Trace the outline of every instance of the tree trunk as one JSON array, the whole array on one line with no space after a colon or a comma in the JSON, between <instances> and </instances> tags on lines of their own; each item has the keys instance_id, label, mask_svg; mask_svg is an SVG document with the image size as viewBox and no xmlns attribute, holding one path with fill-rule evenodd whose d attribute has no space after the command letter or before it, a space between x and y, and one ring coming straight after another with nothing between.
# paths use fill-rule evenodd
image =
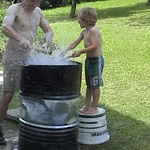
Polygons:
<instances>
[{"instance_id":1,"label":"tree trunk","mask_svg":"<svg viewBox=\"0 0 150 150\"><path fill-rule=\"evenodd\" d=\"M76 5L76 0L72 0L72 4L71 8L70 17L73 18L75 17Z\"/></svg>"},{"instance_id":2,"label":"tree trunk","mask_svg":"<svg viewBox=\"0 0 150 150\"><path fill-rule=\"evenodd\" d=\"M150 0L148 0L147 4L148 3L149 6L150 4Z\"/></svg>"}]
</instances>

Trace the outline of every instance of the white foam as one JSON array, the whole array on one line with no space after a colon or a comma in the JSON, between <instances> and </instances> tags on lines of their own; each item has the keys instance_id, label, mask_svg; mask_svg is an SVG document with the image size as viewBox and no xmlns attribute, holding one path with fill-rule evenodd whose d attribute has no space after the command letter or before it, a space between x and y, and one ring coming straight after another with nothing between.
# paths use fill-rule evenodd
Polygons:
<instances>
[{"instance_id":1,"label":"white foam","mask_svg":"<svg viewBox=\"0 0 150 150\"><path fill-rule=\"evenodd\" d=\"M43 53L39 51L38 52L33 49L30 54L29 58L25 61L25 65L70 65L75 64L66 57L64 60L64 58L61 54L61 49L57 49L51 54L53 55Z\"/></svg>"}]
</instances>

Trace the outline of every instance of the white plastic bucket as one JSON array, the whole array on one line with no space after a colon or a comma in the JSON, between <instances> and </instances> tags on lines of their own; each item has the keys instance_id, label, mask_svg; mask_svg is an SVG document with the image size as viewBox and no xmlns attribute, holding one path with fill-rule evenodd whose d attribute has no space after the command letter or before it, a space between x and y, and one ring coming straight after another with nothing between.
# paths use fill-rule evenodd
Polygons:
<instances>
[{"instance_id":1,"label":"white plastic bucket","mask_svg":"<svg viewBox=\"0 0 150 150\"><path fill-rule=\"evenodd\" d=\"M79 117L78 134L78 142L84 144L91 145L103 143L109 140L109 136L107 128L107 123L106 118L105 109L101 108L98 108L98 112L95 114L83 114L79 112Z\"/></svg>"}]
</instances>

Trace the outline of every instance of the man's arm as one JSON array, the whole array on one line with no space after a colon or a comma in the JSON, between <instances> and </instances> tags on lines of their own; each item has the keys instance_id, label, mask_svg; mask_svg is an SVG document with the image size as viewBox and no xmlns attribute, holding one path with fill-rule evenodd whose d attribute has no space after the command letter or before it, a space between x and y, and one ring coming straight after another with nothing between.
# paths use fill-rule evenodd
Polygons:
<instances>
[{"instance_id":1,"label":"man's arm","mask_svg":"<svg viewBox=\"0 0 150 150\"><path fill-rule=\"evenodd\" d=\"M22 48L27 48L31 47L30 42L15 31L13 27L12 27L14 22L17 15L18 7L15 3L14 5L12 5L7 9L6 16L4 18L2 25L2 31L7 37L17 40Z\"/></svg>"},{"instance_id":2,"label":"man's arm","mask_svg":"<svg viewBox=\"0 0 150 150\"><path fill-rule=\"evenodd\" d=\"M39 25L44 32L45 33L44 38L44 42L49 43L51 43L51 39L53 36L53 31L47 20L45 18L40 8L39 9L39 10L41 13L40 12L41 16L40 25Z\"/></svg>"},{"instance_id":3,"label":"man's arm","mask_svg":"<svg viewBox=\"0 0 150 150\"><path fill-rule=\"evenodd\" d=\"M18 41L19 41L21 37L20 36L12 27L13 24L16 17L17 12L18 8L18 7L17 5L13 5L9 7L6 13L6 17L5 15L2 25L2 31L7 37L15 39Z\"/></svg>"}]
</instances>

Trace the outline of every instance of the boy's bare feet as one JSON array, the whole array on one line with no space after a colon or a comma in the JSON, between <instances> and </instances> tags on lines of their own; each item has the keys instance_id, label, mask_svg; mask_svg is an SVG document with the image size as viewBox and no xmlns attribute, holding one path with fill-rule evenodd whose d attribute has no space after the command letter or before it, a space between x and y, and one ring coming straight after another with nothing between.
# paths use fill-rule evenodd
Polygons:
<instances>
[{"instance_id":1,"label":"boy's bare feet","mask_svg":"<svg viewBox=\"0 0 150 150\"><path fill-rule=\"evenodd\" d=\"M89 110L89 106L85 106L87 105L83 106L83 108L79 110L80 113L84 113L88 111Z\"/></svg>"},{"instance_id":2,"label":"boy's bare feet","mask_svg":"<svg viewBox=\"0 0 150 150\"><path fill-rule=\"evenodd\" d=\"M91 107L88 109L89 110L83 113L87 114L95 114L99 111L97 110L99 109Z\"/></svg>"}]
</instances>

